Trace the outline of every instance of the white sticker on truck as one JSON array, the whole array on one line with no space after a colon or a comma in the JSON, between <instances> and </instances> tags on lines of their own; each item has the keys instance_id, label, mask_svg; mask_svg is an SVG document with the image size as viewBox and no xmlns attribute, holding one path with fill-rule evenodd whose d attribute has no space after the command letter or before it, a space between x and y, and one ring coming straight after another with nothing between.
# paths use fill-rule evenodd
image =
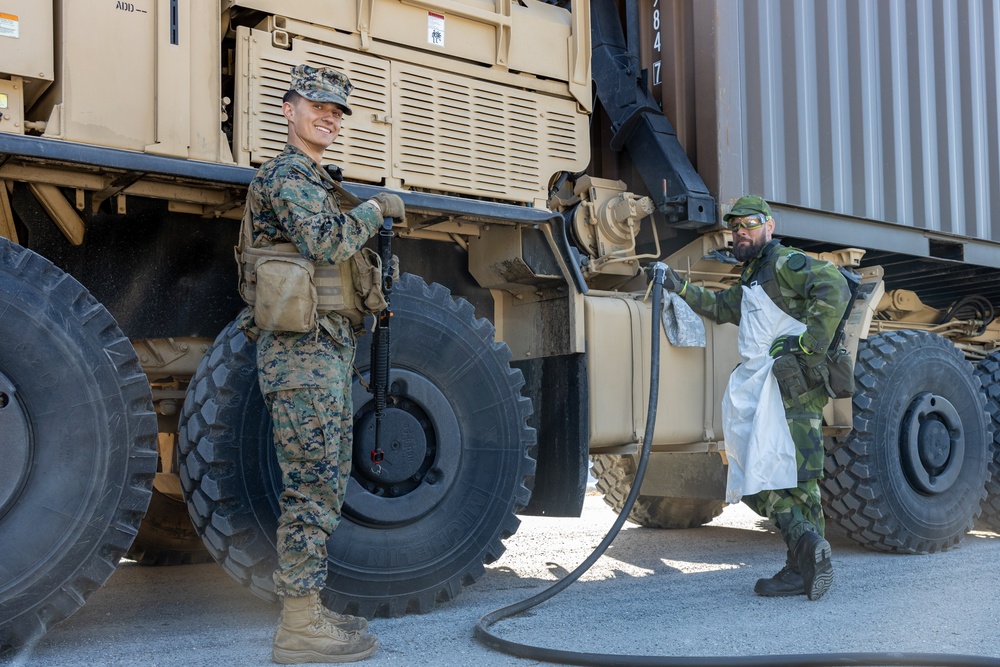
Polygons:
<instances>
[{"instance_id":1,"label":"white sticker on truck","mask_svg":"<svg viewBox=\"0 0 1000 667\"><path fill-rule=\"evenodd\" d=\"M442 15L428 12L428 43L434 46L445 47L445 17Z\"/></svg>"},{"instance_id":2,"label":"white sticker on truck","mask_svg":"<svg viewBox=\"0 0 1000 667\"><path fill-rule=\"evenodd\" d=\"M19 38L19 21L17 16L0 12L0 36L16 38Z\"/></svg>"}]
</instances>

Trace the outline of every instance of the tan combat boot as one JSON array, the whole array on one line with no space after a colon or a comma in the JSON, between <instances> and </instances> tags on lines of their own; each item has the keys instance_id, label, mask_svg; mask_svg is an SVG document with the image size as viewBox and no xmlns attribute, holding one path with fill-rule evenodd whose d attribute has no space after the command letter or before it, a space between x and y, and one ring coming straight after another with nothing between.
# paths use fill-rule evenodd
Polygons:
<instances>
[{"instance_id":1,"label":"tan combat boot","mask_svg":"<svg viewBox=\"0 0 1000 667\"><path fill-rule=\"evenodd\" d=\"M346 614L339 614L327 608L319 600L318 607L321 616L327 621L344 631L349 633L351 632L364 633L368 632L368 621L364 618Z\"/></svg>"},{"instance_id":2,"label":"tan combat boot","mask_svg":"<svg viewBox=\"0 0 1000 667\"><path fill-rule=\"evenodd\" d=\"M353 662L371 656L379 646L375 635L346 632L327 621L320 612L321 604L317 594L302 597L284 597L280 622L273 641L272 658L275 663L282 664Z\"/></svg>"}]
</instances>

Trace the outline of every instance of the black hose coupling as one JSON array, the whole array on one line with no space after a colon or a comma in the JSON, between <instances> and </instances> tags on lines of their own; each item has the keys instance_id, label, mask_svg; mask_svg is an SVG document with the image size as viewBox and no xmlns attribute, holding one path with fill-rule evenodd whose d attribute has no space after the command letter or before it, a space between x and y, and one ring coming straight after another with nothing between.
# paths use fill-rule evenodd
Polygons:
<instances>
[{"instance_id":1,"label":"black hose coupling","mask_svg":"<svg viewBox=\"0 0 1000 667\"><path fill-rule=\"evenodd\" d=\"M663 287L667 269L667 265L662 262L655 262L647 267L647 271L649 271L652 277L652 282L659 287Z\"/></svg>"}]
</instances>

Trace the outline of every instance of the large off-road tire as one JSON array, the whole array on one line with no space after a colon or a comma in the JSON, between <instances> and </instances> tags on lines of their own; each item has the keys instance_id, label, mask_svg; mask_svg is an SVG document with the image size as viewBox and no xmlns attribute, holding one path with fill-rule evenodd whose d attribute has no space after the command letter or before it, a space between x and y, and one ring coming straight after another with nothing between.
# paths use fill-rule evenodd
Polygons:
<instances>
[{"instance_id":1,"label":"large off-road tire","mask_svg":"<svg viewBox=\"0 0 1000 667\"><path fill-rule=\"evenodd\" d=\"M193 525L184 500L159 491L154 487L149 506L140 526L134 542L125 556L144 565L164 566L168 565L198 564L212 561L211 556Z\"/></svg>"},{"instance_id":2,"label":"large off-road tire","mask_svg":"<svg viewBox=\"0 0 1000 667\"><path fill-rule=\"evenodd\" d=\"M454 597L504 551L502 540L516 532L520 520L514 514L528 502L533 481L535 432L525 424L532 406L521 394L522 375L509 366L510 349L493 341L493 325L476 317L469 302L453 298L445 288L405 274L392 291L392 403L385 415L382 434L385 459L374 471L369 454L373 447L372 398L355 377L353 392L355 421L354 465L340 524L329 542L329 573L324 597L331 608L368 617L426 611ZM180 425L181 477L192 518L212 554L232 576L263 598L274 599L272 576L276 563L275 536L280 478L273 450L271 424L258 387L253 344L230 324L211 346L189 387ZM370 337L358 341L356 364L363 376L369 367Z\"/></svg>"},{"instance_id":3,"label":"large off-road tire","mask_svg":"<svg viewBox=\"0 0 1000 667\"><path fill-rule=\"evenodd\" d=\"M916 331L901 331L875 335L860 344L855 369L856 390L853 399L854 429L847 437L833 440L828 451L823 486L826 514L852 539L874 550L908 553L937 552L957 545L971 528L985 494L992 439L983 393L972 366L950 342L937 335Z\"/></svg>"},{"instance_id":4,"label":"large off-road tire","mask_svg":"<svg viewBox=\"0 0 1000 667\"><path fill-rule=\"evenodd\" d=\"M639 495L628 516L628 520L646 527L671 529L692 528L702 526L721 514L725 505L722 499L684 498ZM597 490L604 494L604 501L617 512L621 512L634 481L639 457L632 455L597 455L592 457L592 471L597 480Z\"/></svg>"},{"instance_id":5,"label":"large off-road tire","mask_svg":"<svg viewBox=\"0 0 1000 667\"><path fill-rule=\"evenodd\" d=\"M0 238L0 525L0 650L36 641L48 628L72 614L107 580L130 545L147 506L156 465L156 423L149 386L130 343L106 309L94 299L80 283L37 254Z\"/></svg>"},{"instance_id":6,"label":"large off-road tire","mask_svg":"<svg viewBox=\"0 0 1000 667\"><path fill-rule=\"evenodd\" d=\"M988 466L989 476L987 483L987 496L981 505L982 513L975 523L978 528L1000 532L1000 352L994 352L976 365L976 376L980 379L993 429L993 439L991 445L991 455Z\"/></svg>"}]
</instances>

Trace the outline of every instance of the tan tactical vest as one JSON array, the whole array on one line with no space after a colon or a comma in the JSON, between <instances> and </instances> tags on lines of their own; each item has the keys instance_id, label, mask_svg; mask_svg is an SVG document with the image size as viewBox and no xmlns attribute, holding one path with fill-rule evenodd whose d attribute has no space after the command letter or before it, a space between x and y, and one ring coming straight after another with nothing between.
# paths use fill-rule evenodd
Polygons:
<instances>
[{"instance_id":1,"label":"tan tactical vest","mask_svg":"<svg viewBox=\"0 0 1000 667\"><path fill-rule=\"evenodd\" d=\"M252 213L247 202L241 226L239 244L234 248L239 271L239 294L253 308L256 324L262 329L278 331L305 332L315 329L317 319L335 312L348 318L355 327L361 325L366 314L378 312L387 306L381 287L381 258L369 248L363 248L348 260L336 266L313 262L303 257L293 243L281 243L259 248L252 247Z\"/></svg>"}]
</instances>

